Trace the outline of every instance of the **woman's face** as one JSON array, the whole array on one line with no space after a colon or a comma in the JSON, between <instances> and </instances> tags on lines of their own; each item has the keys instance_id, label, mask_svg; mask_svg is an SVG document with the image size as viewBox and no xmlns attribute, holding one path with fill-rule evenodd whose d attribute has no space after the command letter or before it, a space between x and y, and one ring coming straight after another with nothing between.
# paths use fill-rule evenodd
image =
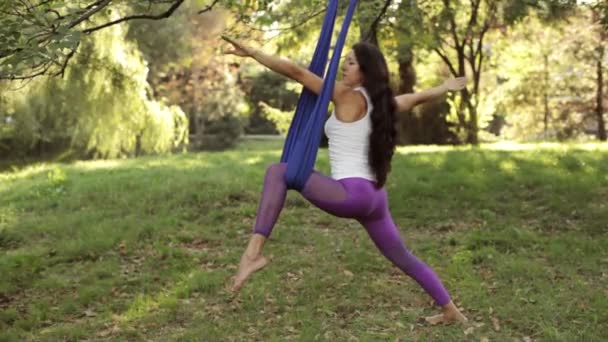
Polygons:
<instances>
[{"instance_id":1,"label":"woman's face","mask_svg":"<svg viewBox=\"0 0 608 342\"><path fill-rule=\"evenodd\" d=\"M342 68L342 81L347 85L353 87L361 85L363 82L363 75L361 71L355 55L354 51L351 51L346 57L343 63Z\"/></svg>"}]
</instances>

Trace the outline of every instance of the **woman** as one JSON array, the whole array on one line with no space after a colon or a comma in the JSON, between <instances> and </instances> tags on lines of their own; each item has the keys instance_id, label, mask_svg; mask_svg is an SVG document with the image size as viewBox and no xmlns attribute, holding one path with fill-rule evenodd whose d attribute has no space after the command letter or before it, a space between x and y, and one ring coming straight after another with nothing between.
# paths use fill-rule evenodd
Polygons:
<instances>
[{"instance_id":1,"label":"woman","mask_svg":"<svg viewBox=\"0 0 608 342\"><path fill-rule=\"evenodd\" d=\"M342 67L342 80L336 82L332 97L335 109L325 124L325 131L329 139L329 154L332 178L313 171L301 193L310 202L324 211L337 216L356 219L364 226L372 240L385 257L420 284L442 309L442 314L425 318L431 324L468 321L455 305L438 277L430 267L413 256L404 244L388 209L387 193L384 188L396 142L395 113L409 110L418 104L448 92L463 89L467 81L465 77L446 80L443 85L415 94L405 94L394 97L389 84L389 74L385 58L375 45L359 42L347 56ZM286 164L278 163L269 166L267 170L253 234L243 255L231 289L237 292L252 273L264 267L268 261L261 253L264 243L269 236L284 204L287 189L284 179ZM233 47L228 53L243 57L250 57L274 71L295 80L318 95L322 88L323 80L312 72L287 60L265 54L235 40L224 37Z\"/></svg>"}]
</instances>

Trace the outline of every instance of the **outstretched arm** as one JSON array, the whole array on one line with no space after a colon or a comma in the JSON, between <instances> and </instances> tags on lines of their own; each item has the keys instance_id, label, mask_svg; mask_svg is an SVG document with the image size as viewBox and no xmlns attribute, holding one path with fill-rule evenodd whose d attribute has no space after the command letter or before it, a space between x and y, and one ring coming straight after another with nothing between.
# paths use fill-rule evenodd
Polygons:
<instances>
[{"instance_id":1,"label":"outstretched arm","mask_svg":"<svg viewBox=\"0 0 608 342\"><path fill-rule=\"evenodd\" d=\"M442 85L432 88L416 93L403 94L395 97L397 105L397 112L405 112L410 110L415 106L443 95L449 91L455 91L463 89L466 85L467 80L466 76L464 77L452 78L445 81Z\"/></svg>"},{"instance_id":2,"label":"outstretched arm","mask_svg":"<svg viewBox=\"0 0 608 342\"><path fill-rule=\"evenodd\" d=\"M234 49L226 53L244 57L250 57L272 70L289 78L301 84L308 89L318 95L320 94L323 84L323 79L307 69L296 64L289 60L275 56L269 55L247 46L236 40L223 36L221 37L232 45ZM348 88L340 82L336 82L332 99L334 101Z\"/></svg>"}]
</instances>

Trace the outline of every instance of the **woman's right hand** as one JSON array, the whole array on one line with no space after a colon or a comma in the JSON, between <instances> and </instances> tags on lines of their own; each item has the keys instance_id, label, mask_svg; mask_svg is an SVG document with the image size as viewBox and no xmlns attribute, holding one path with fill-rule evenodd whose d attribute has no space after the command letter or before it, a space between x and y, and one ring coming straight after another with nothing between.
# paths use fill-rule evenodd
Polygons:
<instances>
[{"instance_id":1,"label":"woman's right hand","mask_svg":"<svg viewBox=\"0 0 608 342\"><path fill-rule=\"evenodd\" d=\"M232 45L232 49L230 50L225 51L226 54L231 54L242 57L247 57L252 56L255 50L254 49L249 47L234 39L230 38L226 36L222 36L222 40L223 39L228 42Z\"/></svg>"}]
</instances>

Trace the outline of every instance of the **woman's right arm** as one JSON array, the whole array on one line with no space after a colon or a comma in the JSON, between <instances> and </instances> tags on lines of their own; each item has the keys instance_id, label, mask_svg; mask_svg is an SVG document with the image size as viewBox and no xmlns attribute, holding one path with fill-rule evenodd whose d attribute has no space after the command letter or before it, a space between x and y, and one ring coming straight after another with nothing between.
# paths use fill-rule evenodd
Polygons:
<instances>
[{"instance_id":1,"label":"woman's right arm","mask_svg":"<svg viewBox=\"0 0 608 342\"><path fill-rule=\"evenodd\" d=\"M238 41L225 37L221 37L233 45L234 50L227 52L242 57L250 57L272 70L289 78L301 84L308 89L318 95L320 94L323 86L323 79L307 69L300 66L286 59L264 53L260 51L244 45ZM342 96L348 88L340 82L336 82L332 99L334 101Z\"/></svg>"},{"instance_id":2,"label":"woman's right arm","mask_svg":"<svg viewBox=\"0 0 608 342\"><path fill-rule=\"evenodd\" d=\"M319 76L287 59L282 58L264 53L258 50L253 50L250 56L261 64L276 72L285 76L301 84L316 94L320 94L323 85L323 81Z\"/></svg>"}]
</instances>

